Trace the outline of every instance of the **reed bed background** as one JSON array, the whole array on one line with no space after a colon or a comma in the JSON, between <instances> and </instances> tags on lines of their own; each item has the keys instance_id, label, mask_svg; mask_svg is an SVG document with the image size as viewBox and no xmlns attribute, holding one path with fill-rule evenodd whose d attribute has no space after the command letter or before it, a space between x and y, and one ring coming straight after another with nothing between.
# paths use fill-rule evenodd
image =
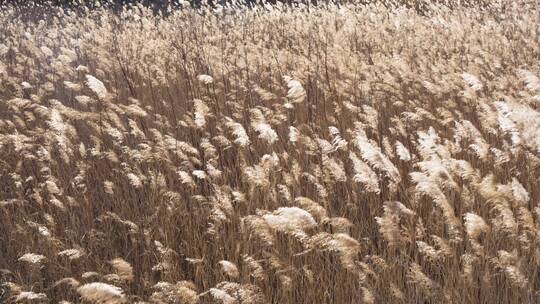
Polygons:
<instances>
[{"instance_id":1,"label":"reed bed background","mask_svg":"<svg viewBox=\"0 0 540 304\"><path fill-rule=\"evenodd\" d=\"M534 1L503 1L484 6L478 2L431 4L425 1L364 4L226 6L172 9L158 14L140 5L71 10L42 6L3 6L0 15L0 303L517 303L540 303L540 79L540 11Z\"/></svg>"}]
</instances>

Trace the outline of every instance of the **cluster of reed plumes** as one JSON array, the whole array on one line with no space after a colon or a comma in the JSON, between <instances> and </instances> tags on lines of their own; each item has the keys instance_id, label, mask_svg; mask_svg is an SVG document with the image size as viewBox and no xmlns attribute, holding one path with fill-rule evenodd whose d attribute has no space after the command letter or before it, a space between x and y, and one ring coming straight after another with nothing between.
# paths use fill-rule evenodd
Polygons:
<instances>
[{"instance_id":1,"label":"cluster of reed plumes","mask_svg":"<svg viewBox=\"0 0 540 304\"><path fill-rule=\"evenodd\" d=\"M0 303L540 303L540 78L540 14L537 7L514 1L485 7L430 6L424 11L380 4L360 5L221 7L176 10L160 16L138 5L117 12L107 8L76 12L50 8L40 17L38 8L3 7L0 14Z\"/></svg>"}]
</instances>

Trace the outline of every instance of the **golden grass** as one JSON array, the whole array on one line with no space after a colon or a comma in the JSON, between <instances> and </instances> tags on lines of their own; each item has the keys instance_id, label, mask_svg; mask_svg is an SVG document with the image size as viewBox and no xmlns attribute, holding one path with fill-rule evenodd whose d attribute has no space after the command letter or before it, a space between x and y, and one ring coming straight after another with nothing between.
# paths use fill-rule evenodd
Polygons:
<instances>
[{"instance_id":1,"label":"golden grass","mask_svg":"<svg viewBox=\"0 0 540 304\"><path fill-rule=\"evenodd\" d=\"M116 12L108 8L74 11L42 7L24 8L6 5L0 15L0 302L85 303L540 303L540 111L540 13L534 3L505 1L485 7L451 2L448 6L423 4L412 9L399 5L351 5L226 7L170 10L164 17L138 5Z\"/></svg>"}]
</instances>

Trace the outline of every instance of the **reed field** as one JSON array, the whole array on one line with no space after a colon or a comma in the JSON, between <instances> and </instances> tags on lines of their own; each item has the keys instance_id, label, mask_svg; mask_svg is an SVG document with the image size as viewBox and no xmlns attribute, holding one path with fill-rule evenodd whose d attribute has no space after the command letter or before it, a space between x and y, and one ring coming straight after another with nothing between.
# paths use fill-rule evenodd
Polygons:
<instances>
[{"instance_id":1,"label":"reed field","mask_svg":"<svg viewBox=\"0 0 540 304\"><path fill-rule=\"evenodd\" d=\"M0 303L19 303L292 304L357 303L540 303L540 4L536 1L386 1L364 3L273 4L269 3L189 6L184 2L160 11L134 4L119 8L104 4L89 8L26 4L0 5Z\"/></svg>"}]
</instances>

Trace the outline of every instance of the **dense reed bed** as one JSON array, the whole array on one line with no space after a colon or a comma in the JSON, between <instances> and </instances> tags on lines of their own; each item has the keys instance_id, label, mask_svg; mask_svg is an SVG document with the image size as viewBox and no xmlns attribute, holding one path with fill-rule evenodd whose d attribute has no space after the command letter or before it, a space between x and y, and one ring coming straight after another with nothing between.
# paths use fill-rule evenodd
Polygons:
<instances>
[{"instance_id":1,"label":"dense reed bed","mask_svg":"<svg viewBox=\"0 0 540 304\"><path fill-rule=\"evenodd\" d=\"M512 1L478 5L434 5L415 0L413 6L393 4L295 6L277 5L208 7L175 9L159 15L139 5L118 10L106 8L67 10L57 8L4 6L0 13L0 303L518 303L540 303L540 79L540 12L534 2Z\"/></svg>"}]
</instances>

